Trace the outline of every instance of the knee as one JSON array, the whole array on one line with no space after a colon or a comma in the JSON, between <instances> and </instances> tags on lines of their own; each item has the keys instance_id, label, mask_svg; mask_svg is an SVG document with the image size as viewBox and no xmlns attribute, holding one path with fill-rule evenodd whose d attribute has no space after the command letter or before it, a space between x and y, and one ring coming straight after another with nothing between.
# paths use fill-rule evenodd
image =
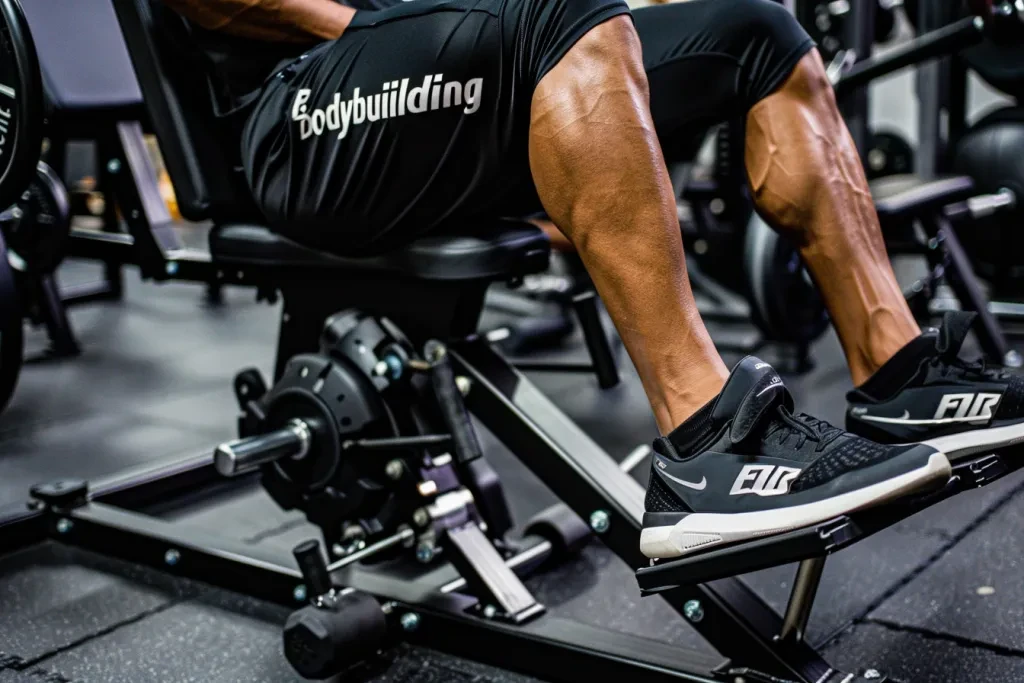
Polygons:
<instances>
[{"instance_id":1,"label":"knee","mask_svg":"<svg viewBox=\"0 0 1024 683\"><path fill-rule=\"evenodd\" d=\"M734 0L717 4L722 6L718 13L729 36L736 41L733 48L741 64L741 78L745 85L748 106L752 106L773 92L794 73L794 63L811 50L812 40L793 15L780 3L769 0Z\"/></svg>"}]
</instances>

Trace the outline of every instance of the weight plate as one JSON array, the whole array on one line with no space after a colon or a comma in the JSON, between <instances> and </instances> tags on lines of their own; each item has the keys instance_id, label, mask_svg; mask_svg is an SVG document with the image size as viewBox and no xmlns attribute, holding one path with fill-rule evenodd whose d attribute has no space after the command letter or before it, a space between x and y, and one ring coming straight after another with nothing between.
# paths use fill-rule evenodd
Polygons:
<instances>
[{"instance_id":1,"label":"weight plate","mask_svg":"<svg viewBox=\"0 0 1024 683\"><path fill-rule=\"evenodd\" d=\"M71 227L70 198L65 187L55 172L45 162L39 161L36 175L13 208L3 215L2 227L8 248L17 257L13 262L17 263L19 270L39 274L48 274L54 271L67 253Z\"/></svg>"},{"instance_id":2,"label":"weight plate","mask_svg":"<svg viewBox=\"0 0 1024 683\"><path fill-rule=\"evenodd\" d=\"M969 228L957 231L977 273L991 283L1000 295L1018 296L1024 293L1024 235L1019 228L1024 218L1024 207L1021 203L1024 198L1024 108L1011 107L992 112L960 138L953 153L952 167L954 171L971 177L979 194L996 193L1005 188L1011 190L1018 198L1017 208L973 221Z\"/></svg>"},{"instance_id":3,"label":"weight plate","mask_svg":"<svg viewBox=\"0 0 1024 683\"><path fill-rule=\"evenodd\" d=\"M43 119L42 85L36 50L19 0L0 0L0 209L11 205L30 182L41 151Z\"/></svg>"},{"instance_id":4,"label":"weight plate","mask_svg":"<svg viewBox=\"0 0 1024 683\"><path fill-rule=\"evenodd\" d=\"M872 133L869 143L865 166L867 176L870 180L893 175L912 173L914 168L914 150L906 139L895 133L881 131Z\"/></svg>"},{"instance_id":5,"label":"weight plate","mask_svg":"<svg viewBox=\"0 0 1024 683\"><path fill-rule=\"evenodd\" d=\"M820 337L828 325L828 317L818 290L804 268L798 252L790 243L773 230L754 212L748 224L744 244L744 262L748 296L753 320L766 338L772 341L800 344L808 344Z\"/></svg>"}]
</instances>

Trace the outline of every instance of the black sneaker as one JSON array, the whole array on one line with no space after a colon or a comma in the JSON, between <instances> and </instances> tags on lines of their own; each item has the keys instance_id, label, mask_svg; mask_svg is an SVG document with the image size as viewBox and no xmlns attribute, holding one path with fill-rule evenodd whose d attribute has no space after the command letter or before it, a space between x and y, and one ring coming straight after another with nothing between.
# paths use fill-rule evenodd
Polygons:
<instances>
[{"instance_id":1,"label":"black sneaker","mask_svg":"<svg viewBox=\"0 0 1024 683\"><path fill-rule=\"evenodd\" d=\"M848 393L847 430L882 443L924 442L945 453L953 461L981 453L996 452L1024 442L1024 379L1010 375L1001 369L985 367L984 362L970 363L958 358L961 348L976 315L972 313L951 312L945 315L940 329L928 330L897 353L864 384Z\"/></svg>"},{"instance_id":2,"label":"black sneaker","mask_svg":"<svg viewBox=\"0 0 1024 683\"><path fill-rule=\"evenodd\" d=\"M768 364L749 356L735 367L720 395L667 437L656 439L641 538L641 552L653 559L672 558L726 544L773 535L809 526L891 500L941 487L948 481L952 470L945 454L925 445L885 446L860 438L808 415L792 413L793 402L780 377Z\"/></svg>"}]
</instances>

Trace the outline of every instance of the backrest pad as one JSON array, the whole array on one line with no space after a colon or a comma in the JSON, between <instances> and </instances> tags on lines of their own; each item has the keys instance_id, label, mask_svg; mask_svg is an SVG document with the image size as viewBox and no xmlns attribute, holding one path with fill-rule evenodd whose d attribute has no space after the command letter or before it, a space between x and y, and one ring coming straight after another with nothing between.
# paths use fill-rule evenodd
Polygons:
<instances>
[{"instance_id":1,"label":"backrest pad","mask_svg":"<svg viewBox=\"0 0 1024 683\"><path fill-rule=\"evenodd\" d=\"M222 123L213 116L213 108L205 80L195 77L205 69L187 38L187 23L158 0L113 0L115 11L130 55L149 116L174 187L179 208L185 218L195 221L211 219L217 222L250 221L257 219L258 215L238 169L233 166L223 148Z\"/></svg>"}]
</instances>

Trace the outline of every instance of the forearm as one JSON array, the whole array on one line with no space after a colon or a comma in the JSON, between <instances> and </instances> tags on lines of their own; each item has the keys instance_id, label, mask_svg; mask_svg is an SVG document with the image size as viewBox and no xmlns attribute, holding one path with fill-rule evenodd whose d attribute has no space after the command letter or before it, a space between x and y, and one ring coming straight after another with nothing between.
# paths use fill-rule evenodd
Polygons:
<instances>
[{"instance_id":1,"label":"forearm","mask_svg":"<svg viewBox=\"0 0 1024 683\"><path fill-rule=\"evenodd\" d=\"M312 43L338 38L348 25L356 11L333 0L163 0L169 7L202 28L220 31L241 37L272 42L304 42Z\"/></svg>"}]
</instances>

